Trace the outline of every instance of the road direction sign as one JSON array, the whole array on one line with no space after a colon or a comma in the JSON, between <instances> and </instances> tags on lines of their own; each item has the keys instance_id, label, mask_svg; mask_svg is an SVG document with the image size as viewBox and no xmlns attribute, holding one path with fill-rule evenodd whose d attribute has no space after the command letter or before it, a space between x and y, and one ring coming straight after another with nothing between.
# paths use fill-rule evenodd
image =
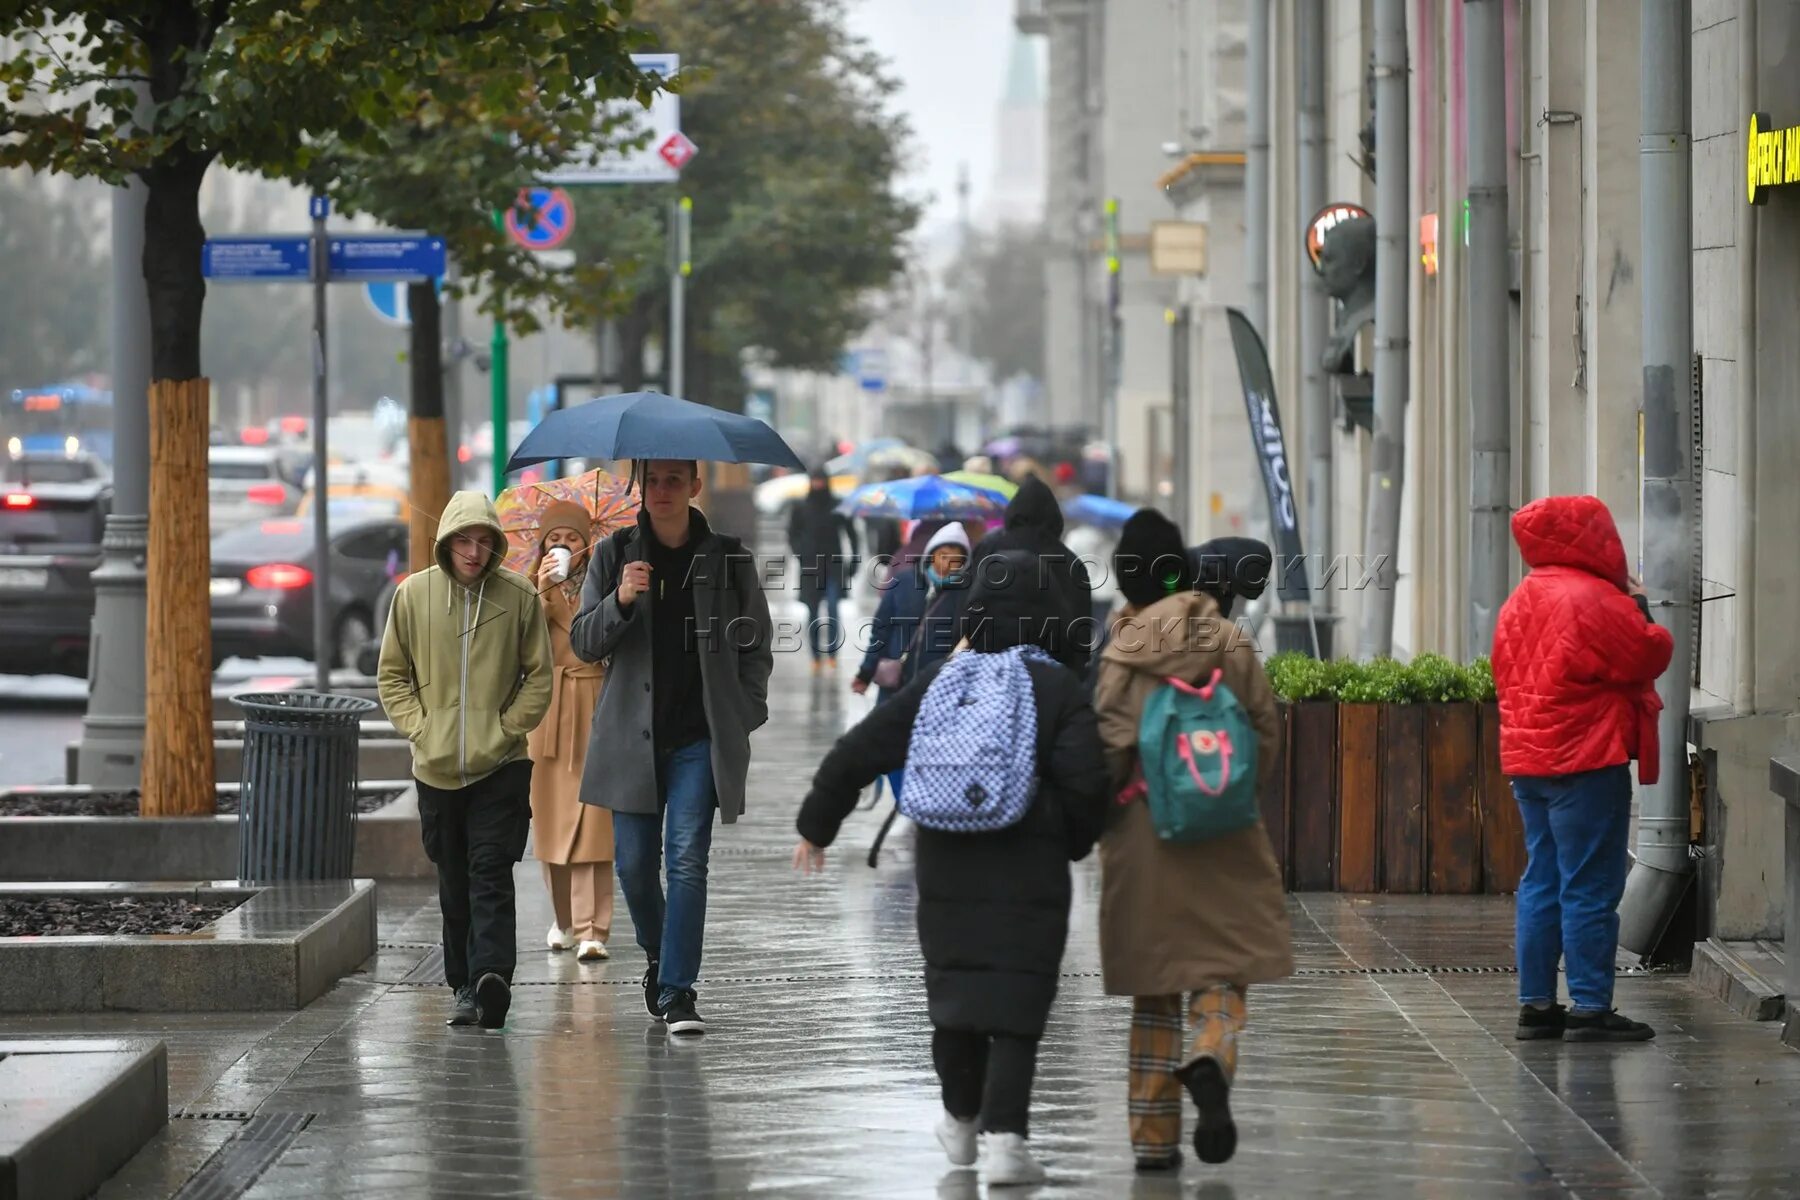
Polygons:
<instances>
[{"instance_id":1,"label":"road direction sign","mask_svg":"<svg viewBox=\"0 0 1800 1200\"><path fill-rule=\"evenodd\" d=\"M504 223L507 232L516 244L533 251L549 251L561 246L573 232L575 221L574 203L568 193L560 188L539 187L523 190L517 204L506 211Z\"/></svg>"},{"instance_id":2,"label":"road direction sign","mask_svg":"<svg viewBox=\"0 0 1800 1200\"><path fill-rule=\"evenodd\" d=\"M365 298L378 318L386 323L402 327L410 327L409 284L397 281L377 281L364 284Z\"/></svg>"},{"instance_id":3,"label":"road direction sign","mask_svg":"<svg viewBox=\"0 0 1800 1200\"><path fill-rule=\"evenodd\" d=\"M205 278L221 282L301 280L309 279L311 268L310 239L306 236L258 236L212 238L205 241L202 252L202 271Z\"/></svg>"},{"instance_id":4,"label":"road direction sign","mask_svg":"<svg viewBox=\"0 0 1800 1200\"><path fill-rule=\"evenodd\" d=\"M856 352L858 382L861 389L870 392L884 392L887 386L887 359L885 350L878 348L867 348Z\"/></svg>"},{"instance_id":5,"label":"road direction sign","mask_svg":"<svg viewBox=\"0 0 1800 1200\"><path fill-rule=\"evenodd\" d=\"M647 108L633 100L614 101L605 106L610 126L609 147L576 154L566 166L544 177L544 182L552 185L657 183L678 181L680 168L661 153L673 135L680 134L680 96L660 90ZM681 62L678 54L633 54L633 63L643 72L667 79L676 75ZM627 142L635 147L629 150L611 148ZM691 149L682 161L692 157Z\"/></svg>"},{"instance_id":6,"label":"road direction sign","mask_svg":"<svg viewBox=\"0 0 1800 1200\"><path fill-rule=\"evenodd\" d=\"M694 142L678 130L666 139L658 148L657 154L672 168L679 172L697 153L698 148Z\"/></svg>"},{"instance_id":7,"label":"road direction sign","mask_svg":"<svg viewBox=\"0 0 1800 1200\"><path fill-rule=\"evenodd\" d=\"M438 277L445 273L447 263L443 239L417 236L373 235L333 235L328 242L328 273L333 281L407 280Z\"/></svg>"}]
</instances>

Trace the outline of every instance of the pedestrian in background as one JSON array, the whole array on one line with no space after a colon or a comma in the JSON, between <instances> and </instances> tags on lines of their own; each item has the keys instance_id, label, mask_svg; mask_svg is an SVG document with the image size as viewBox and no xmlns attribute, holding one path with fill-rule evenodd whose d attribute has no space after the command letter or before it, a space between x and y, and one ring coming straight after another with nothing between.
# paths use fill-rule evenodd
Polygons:
<instances>
[{"instance_id":1,"label":"pedestrian in background","mask_svg":"<svg viewBox=\"0 0 1800 1200\"><path fill-rule=\"evenodd\" d=\"M835 671L843 637L839 614L840 599L845 595L858 551L858 539L853 522L837 510L838 499L831 493L829 476L823 467L812 470L808 495L790 513L787 538L799 572L799 597L807 609L813 672L817 674L828 665Z\"/></svg>"},{"instance_id":2,"label":"pedestrian in background","mask_svg":"<svg viewBox=\"0 0 1800 1200\"><path fill-rule=\"evenodd\" d=\"M1115 795L1120 797L1101 843L1101 955L1106 993L1133 998L1129 1067L1130 1135L1139 1171L1177 1170L1181 1164L1182 1090L1186 1089L1199 1111L1192 1145L1203 1162L1222 1163L1234 1154L1237 1136L1229 1105L1249 987L1291 975L1293 963L1281 873L1262 823L1192 843L1159 837L1145 799L1131 789L1141 777L1140 746L1144 707L1172 679L1198 688L1218 677L1241 706L1255 732L1258 775L1267 775L1280 752L1275 700L1252 640L1228 619L1220 600L1227 590L1220 581L1196 584L1179 529L1154 508L1134 513L1122 530L1113 568L1125 605L1099 662L1093 700Z\"/></svg>"},{"instance_id":3,"label":"pedestrian in background","mask_svg":"<svg viewBox=\"0 0 1800 1200\"><path fill-rule=\"evenodd\" d=\"M591 558L592 515L579 503L559 501L543 512L538 527L544 532L533 571L551 642L553 686L546 717L528 739L534 766L531 792L535 855L541 861L555 916L546 940L550 951L576 950L581 962L607 959L614 903L612 813L606 808L580 803L580 787L587 755L588 738L605 675L604 664L586 662L573 652L571 634Z\"/></svg>"},{"instance_id":4,"label":"pedestrian in background","mask_svg":"<svg viewBox=\"0 0 1800 1200\"><path fill-rule=\"evenodd\" d=\"M773 665L769 608L751 559L739 539L715 532L693 502L703 487L694 461L650 460L640 468L642 504L637 523L600 541L571 633L571 645L579 659L609 665L592 728L580 794L582 802L612 810L619 881L648 965L642 980L646 1010L673 1034L704 1034L695 988L703 954L709 861L715 809L724 824L735 823L744 810L751 732L767 722L768 681ZM666 847L668 888L662 886Z\"/></svg>"},{"instance_id":5,"label":"pedestrian in background","mask_svg":"<svg viewBox=\"0 0 1800 1200\"><path fill-rule=\"evenodd\" d=\"M1523 1040L1644 1041L1655 1036L1651 1027L1613 1011L1614 973L1619 924L1617 910L1626 882L1632 785L1628 763L1637 759L1640 783L1655 783L1659 767L1656 679L1670 666L1673 636L1651 619L1643 588L1627 571L1624 547L1608 508L1592 495L1534 500L1512 516L1511 528L1529 572L1500 609L1492 656L1501 720L1501 768L1512 779L1527 842L1528 862L1516 896L1516 933L1521 1009L1515 1036ZM1572 1009L1558 1003L1557 964L1564 961Z\"/></svg>"},{"instance_id":6,"label":"pedestrian in background","mask_svg":"<svg viewBox=\"0 0 1800 1200\"><path fill-rule=\"evenodd\" d=\"M1061 662L1086 676L1098 631L1093 616L1091 581L1080 557L1061 541L1065 526L1064 515L1054 493L1038 476L1032 475L1024 478L1005 510L1004 527L981 538L972 551L971 578L976 584L984 581L984 563L991 557L1009 551L1023 551L1037 559L1029 573L1029 583L1045 591L1052 632L1051 653Z\"/></svg>"},{"instance_id":7,"label":"pedestrian in background","mask_svg":"<svg viewBox=\"0 0 1800 1200\"><path fill-rule=\"evenodd\" d=\"M1043 591L1030 586L1030 556L1006 555L1008 569L971 591L964 619L972 661L1027 647L1043 653L1024 656L1025 692L1007 699L1033 707L1035 788L1018 822L992 832L959 832L920 825L916 839L917 926L925 964L934 1058L946 1111L936 1133L954 1167L975 1165L978 1133L985 1160L982 1173L990 1185L1031 1184L1045 1179L1027 1144L1030 1095L1039 1045L1057 989L1071 902L1070 862L1086 857L1099 835L1106 808L1106 773L1092 715L1077 674L1049 659L1046 633L1054 625ZM960 660L933 665L842 737L821 764L798 819L797 869L817 871L861 790L881 774L902 768L921 733L920 712L935 683ZM1014 743L984 722L969 726L964 751L1011 752ZM974 713L988 697L960 697ZM947 764L933 753L934 769Z\"/></svg>"},{"instance_id":8,"label":"pedestrian in background","mask_svg":"<svg viewBox=\"0 0 1800 1200\"><path fill-rule=\"evenodd\" d=\"M411 742L424 848L438 874L446 982L457 994L449 1025L501 1028L509 1011L516 954L516 911L513 866L523 858L529 834L532 767L526 739L545 714L552 692L551 648L541 605L530 580L500 565L506 540L492 502L478 491L453 494L438 524L434 566L407 576L395 592L379 655L378 686L382 706L397 730Z\"/></svg>"}]
</instances>

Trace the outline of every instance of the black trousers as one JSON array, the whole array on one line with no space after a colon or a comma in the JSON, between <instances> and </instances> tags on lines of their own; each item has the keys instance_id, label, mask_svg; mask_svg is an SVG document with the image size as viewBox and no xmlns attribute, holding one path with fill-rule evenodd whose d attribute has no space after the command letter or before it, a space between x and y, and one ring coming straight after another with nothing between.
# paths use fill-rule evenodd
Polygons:
<instances>
[{"instance_id":1,"label":"black trousers","mask_svg":"<svg viewBox=\"0 0 1800 1200\"><path fill-rule=\"evenodd\" d=\"M513 867L523 856L529 831L531 761L522 758L461 789L445 790L417 781L423 846L437 868L446 981L453 988L461 988L492 972L511 982L516 960L516 912Z\"/></svg>"},{"instance_id":2,"label":"black trousers","mask_svg":"<svg viewBox=\"0 0 1800 1200\"><path fill-rule=\"evenodd\" d=\"M980 1132L1027 1135L1029 1107L1038 1049L1038 1039L1012 1035L976 1033L938 1028L933 1031L933 1060L940 1079L944 1106L949 1115L964 1120L979 1118Z\"/></svg>"}]
</instances>

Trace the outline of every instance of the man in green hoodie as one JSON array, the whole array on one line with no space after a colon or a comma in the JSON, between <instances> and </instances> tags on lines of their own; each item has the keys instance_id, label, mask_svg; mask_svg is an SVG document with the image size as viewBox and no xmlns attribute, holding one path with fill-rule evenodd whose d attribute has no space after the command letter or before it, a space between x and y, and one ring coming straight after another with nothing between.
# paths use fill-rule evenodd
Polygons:
<instances>
[{"instance_id":1,"label":"man in green hoodie","mask_svg":"<svg viewBox=\"0 0 1800 1200\"><path fill-rule=\"evenodd\" d=\"M516 943L513 867L524 855L529 828L530 763L525 738L546 713L552 689L552 662L547 628L534 587L526 578L501 566L507 542L492 504L481 492L460 491L451 498L440 520L435 547L436 565L408 576L395 593L380 652L378 678L381 702L392 724L411 741L424 847L438 871L446 980L457 996L449 1025L501 1028L508 1012Z\"/></svg>"}]
</instances>

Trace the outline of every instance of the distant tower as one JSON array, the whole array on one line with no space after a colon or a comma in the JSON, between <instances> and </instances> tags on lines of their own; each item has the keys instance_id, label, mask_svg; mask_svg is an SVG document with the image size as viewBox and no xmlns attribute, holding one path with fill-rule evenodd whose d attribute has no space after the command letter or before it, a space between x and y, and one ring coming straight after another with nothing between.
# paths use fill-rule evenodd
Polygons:
<instances>
[{"instance_id":1,"label":"distant tower","mask_svg":"<svg viewBox=\"0 0 1800 1200\"><path fill-rule=\"evenodd\" d=\"M1016 32L1011 45L1005 92L1000 102L993 176L982 224L1012 223L1035 224L1044 220L1046 179L1046 96L1040 64L1041 40Z\"/></svg>"}]
</instances>

